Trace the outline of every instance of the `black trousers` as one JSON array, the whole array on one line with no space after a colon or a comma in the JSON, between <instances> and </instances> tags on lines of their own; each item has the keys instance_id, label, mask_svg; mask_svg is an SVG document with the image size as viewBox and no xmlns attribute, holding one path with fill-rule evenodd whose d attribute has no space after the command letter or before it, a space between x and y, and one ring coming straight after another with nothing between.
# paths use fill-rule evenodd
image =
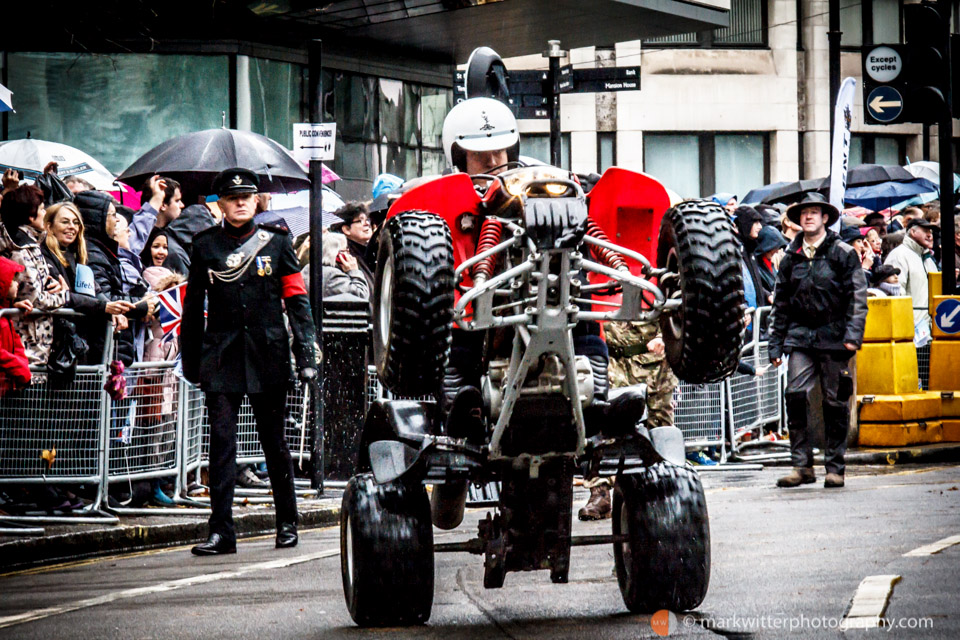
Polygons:
<instances>
[{"instance_id":1,"label":"black trousers","mask_svg":"<svg viewBox=\"0 0 960 640\"><path fill-rule=\"evenodd\" d=\"M232 510L236 478L237 432L238 412L245 394L208 392L205 398L211 427L209 471L211 503L212 512L209 521L210 534L217 533L229 540L235 540ZM293 462L283 434L286 390L281 388L274 391L248 394L255 419L259 439L265 456L275 504L277 524L298 522L294 482Z\"/></svg>"},{"instance_id":2,"label":"black trousers","mask_svg":"<svg viewBox=\"0 0 960 640\"><path fill-rule=\"evenodd\" d=\"M852 381L849 370L850 355L845 359L839 361L837 353L809 350L793 350L788 359L787 385L785 395L793 467L808 468L813 466L812 444L808 433L807 412L811 393L816 381L820 381L825 432L825 466L828 473L844 474L845 468L844 457L850 421L848 401L852 391Z\"/></svg>"}]
</instances>

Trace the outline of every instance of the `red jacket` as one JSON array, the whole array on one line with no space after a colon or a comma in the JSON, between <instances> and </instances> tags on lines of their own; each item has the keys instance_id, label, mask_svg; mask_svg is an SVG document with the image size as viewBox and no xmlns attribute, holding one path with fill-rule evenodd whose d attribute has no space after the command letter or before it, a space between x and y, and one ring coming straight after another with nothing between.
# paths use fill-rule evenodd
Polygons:
<instances>
[{"instance_id":1,"label":"red jacket","mask_svg":"<svg viewBox=\"0 0 960 640\"><path fill-rule=\"evenodd\" d=\"M9 316L0 316L0 397L4 396L8 391L26 386L31 381L31 375L28 364L20 338L13 326ZM6 258L0 257L0 308L8 308L13 305L8 295L12 282L16 274L24 270L23 266Z\"/></svg>"}]
</instances>

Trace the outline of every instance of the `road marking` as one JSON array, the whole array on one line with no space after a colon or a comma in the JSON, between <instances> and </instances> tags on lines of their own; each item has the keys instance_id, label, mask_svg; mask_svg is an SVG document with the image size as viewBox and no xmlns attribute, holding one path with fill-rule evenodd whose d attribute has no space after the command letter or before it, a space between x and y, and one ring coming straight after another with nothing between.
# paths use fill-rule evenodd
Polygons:
<instances>
[{"instance_id":1,"label":"road marking","mask_svg":"<svg viewBox=\"0 0 960 640\"><path fill-rule=\"evenodd\" d=\"M894 585L902 578L898 575L876 575L865 577L860 584L855 594L850 608L840 624L840 630L876 628L883 624L883 614L887 606Z\"/></svg>"},{"instance_id":2,"label":"road marking","mask_svg":"<svg viewBox=\"0 0 960 640\"><path fill-rule=\"evenodd\" d=\"M926 545L920 547L903 554L904 557L913 557L933 555L955 545L960 544L960 535L955 535L940 540L936 542Z\"/></svg>"},{"instance_id":3,"label":"road marking","mask_svg":"<svg viewBox=\"0 0 960 640\"><path fill-rule=\"evenodd\" d=\"M0 629L92 607L151 594L171 591L187 587L239 577L252 572L283 568L328 557L339 555L339 547L297 557L252 564L235 569L208 574L204 574L164 582L148 586L128 589L52 607L44 608L4 617L0 617Z\"/></svg>"},{"instance_id":4,"label":"road marking","mask_svg":"<svg viewBox=\"0 0 960 640\"><path fill-rule=\"evenodd\" d=\"M6 573L0 573L0 578L35 575L66 569L71 569L106 562L129 559L178 551L193 546L193 542L188 544L133 552L128 552L79 560L72 560L54 564L11 571ZM299 534L301 538L313 532L321 532L335 529L339 530L339 525L334 525L301 530ZM270 533L254 537L242 538L244 542L273 538L276 534Z\"/></svg>"}]
</instances>

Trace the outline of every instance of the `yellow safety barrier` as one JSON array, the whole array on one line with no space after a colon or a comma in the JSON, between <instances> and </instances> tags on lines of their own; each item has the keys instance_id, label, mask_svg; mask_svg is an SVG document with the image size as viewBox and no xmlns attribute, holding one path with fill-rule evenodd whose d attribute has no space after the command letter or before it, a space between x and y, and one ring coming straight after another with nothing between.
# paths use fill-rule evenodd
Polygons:
<instances>
[{"instance_id":1,"label":"yellow safety barrier","mask_svg":"<svg viewBox=\"0 0 960 640\"><path fill-rule=\"evenodd\" d=\"M914 324L912 304L912 298L904 296L902 297L874 297L868 298L868 310L864 335L864 342L885 342L914 340Z\"/></svg>"},{"instance_id":2,"label":"yellow safety barrier","mask_svg":"<svg viewBox=\"0 0 960 640\"><path fill-rule=\"evenodd\" d=\"M860 406L860 422L907 422L937 419L941 418L941 392L920 392L915 394L893 395L859 396Z\"/></svg>"},{"instance_id":3,"label":"yellow safety barrier","mask_svg":"<svg viewBox=\"0 0 960 640\"><path fill-rule=\"evenodd\" d=\"M937 420L902 423L861 423L859 430L859 442L860 446L891 447L906 446L920 444L934 444L944 440L942 421Z\"/></svg>"},{"instance_id":4,"label":"yellow safety barrier","mask_svg":"<svg viewBox=\"0 0 960 640\"><path fill-rule=\"evenodd\" d=\"M942 421L943 442L960 442L960 419L946 419Z\"/></svg>"},{"instance_id":5,"label":"yellow safety barrier","mask_svg":"<svg viewBox=\"0 0 960 640\"><path fill-rule=\"evenodd\" d=\"M960 340L944 340L940 339L932 341L930 352L930 367L929 390L948 391L960 389Z\"/></svg>"},{"instance_id":6,"label":"yellow safety barrier","mask_svg":"<svg viewBox=\"0 0 960 640\"><path fill-rule=\"evenodd\" d=\"M916 348L912 341L904 342L864 343L858 355L857 378L857 390L864 395L896 395L919 392Z\"/></svg>"}]
</instances>

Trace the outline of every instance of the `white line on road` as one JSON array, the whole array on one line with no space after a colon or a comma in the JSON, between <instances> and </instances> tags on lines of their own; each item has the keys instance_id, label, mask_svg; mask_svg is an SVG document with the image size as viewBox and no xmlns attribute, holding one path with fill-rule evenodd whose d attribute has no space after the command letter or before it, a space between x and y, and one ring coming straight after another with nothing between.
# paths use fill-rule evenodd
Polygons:
<instances>
[{"instance_id":1,"label":"white line on road","mask_svg":"<svg viewBox=\"0 0 960 640\"><path fill-rule=\"evenodd\" d=\"M171 591L191 586L234 578L253 572L287 567L306 562L339 555L339 547L297 557L252 564L231 570L168 581L148 586L128 589L52 607L35 610L0 618L0 629L78 610L151 594Z\"/></svg>"},{"instance_id":2,"label":"white line on road","mask_svg":"<svg viewBox=\"0 0 960 640\"><path fill-rule=\"evenodd\" d=\"M894 586L900 579L900 575L877 575L865 577L860 584L854 596L850 609L844 617L840 626L840 630L875 628L881 626L883 622L882 618Z\"/></svg>"},{"instance_id":3,"label":"white line on road","mask_svg":"<svg viewBox=\"0 0 960 640\"><path fill-rule=\"evenodd\" d=\"M904 557L911 557L932 555L944 550L954 545L960 544L960 535L954 535L930 544L919 547L904 554Z\"/></svg>"}]
</instances>

